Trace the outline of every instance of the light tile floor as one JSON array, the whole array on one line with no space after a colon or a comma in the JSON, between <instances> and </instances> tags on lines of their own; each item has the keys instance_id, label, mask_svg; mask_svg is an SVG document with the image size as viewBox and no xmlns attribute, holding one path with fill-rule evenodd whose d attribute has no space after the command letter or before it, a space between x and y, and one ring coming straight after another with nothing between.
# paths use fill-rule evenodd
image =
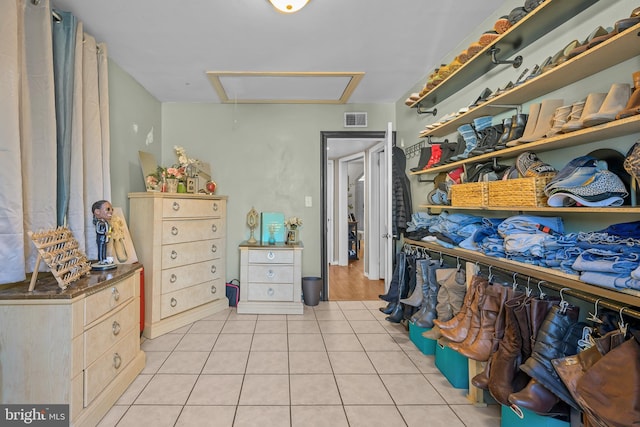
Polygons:
<instances>
[{"instance_id":1,"label":"light tile floor","mask_svg":"<svg viewBox=\"0 0 640 427\"><path fill-rule=\"evenodd\" d=\"M133 426L287 427L398 426L495 427L500 425L500 408L494 404L483 408L470 404L466 397L466 390L453 389L435 366L433 356L423 355L410 340L404 326L387 322L379 309L381 301L333 301L306 308L303 315L240 315L232 308L152 340L143 340L142 347L148 359L145 368L98 426Z\"/></svg>"}]
</instances>

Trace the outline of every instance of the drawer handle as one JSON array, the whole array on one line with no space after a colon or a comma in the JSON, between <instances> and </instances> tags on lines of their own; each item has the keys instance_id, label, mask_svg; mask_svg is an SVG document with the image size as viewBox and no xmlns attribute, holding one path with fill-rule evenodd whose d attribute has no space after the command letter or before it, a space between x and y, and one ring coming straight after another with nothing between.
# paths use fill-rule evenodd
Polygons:
<instances>
[{"instance_id":1,"label":"drawer handle","mask_svg":"<svg viewBox=\"0 0 640 427\"><path fill-rule=\"evenodd\" d=\"M174 201L172 207L174 211L178 211L180 208L180 206L178 202Z\"/></svg>"},{"instance_id":2,"label":"drawer handle","mask_svg":"<svg viewBox=\"0 0 640 427\"><path fill-rule=\"evenodd\" d=\"M217 252L217 246L214 244L212 244L211 248L211 252L213 253Z\"/></svg>"},{"instance_id":3,"label":"drawer handle","mask_svg":"<svg viewBox=\"0 0 640 427\"><path fill-rule=\"evenodd\" d=\"M122 363L122 359L120 355L117 353L115 353L113 359L113 366L115 369L119 369Z\"/></svg>"},{"instance_id":4,"label":"drawer handle","mask_svg":"<svg viewBox=\"0 0 640 427\"><path fill-rule=\"evenodd\" d=\"M174 260L176 259L178 255L176 251L174 250L173 249L170 255L171 259Z\"/></svg>"},{"instance_id":5,"label":"drawer handle","mask_svg":"<svg viewBox=\"0 0 640 427\"><path fill-rule=\"evenodd\" d=\"M116 336L120 333L121 329L121 328L120 324L116 321L114 321L112 325L112 331L114 336Z\"/></svg>"},{"instance_id":6,"label":"drawer handle","mask_svg":"<svg viewBox=\"0 0 640 427\"><path fill-rule=\"evenodd\" d=\"M214 265L212 265L210 270L212 274L215 274L217 270L217 267Z\"/></svg>"},{"instance_id":7,"label":"drawer handle","mask_svg":"<svg viewBox=\"0 0 640 427\"><path fill-rule=\"evenodd\" d=\"M275 277L275 272L272 270L268 270L267 275L266 273L267 278L271 279Z\"/></svg>"},{"instance_id":8,"label":"drawer handle","mask_svg":"<svg viewBox=\"0 0 640 427\"><path fill-rule=\"evenodd\" d=\"M212 224L212 225L211 229L213 233L217 232L217 228L216 224Z\"/></svg>"},{"instance_id":9,"label":"drawer handle","mask_svg":"<svg viewBox=\"0 0 640 427\"><path fill-rule=\"evenodd\" d=\"M174 226L172 226L171 230L171 234L174 236L178 235L178 228Z\"/></svg>"},{"instance_id":10,"label":"drawer handle","mask_svg":"<svg viewBox=\"0 0 640 427\"><path fill-rule=\"evenodd\" d=\"M170 279L170 283L175 283L177 280L177 276L175 274L171 274Z\"/></svg>"},{"instance_id":11,"label":"drawer handle","mask_svg":"<svg viewBox=\"0 0 640 427\"><path fill-rule=\"evenodd\" d=\"M177 305L177 300L175 298L171 298L170 302L170 306L172 307L176 307Z\"/></svg>"},{"instance_id":12,"label":"drawer handle","mask_svg":"<svg viewBox=\"0 0 640 427\"><path fill-rule=\"evenodd\" d=\"M268 296L273 296L275 292L273 288L268 288L268 291L267 292Z\"/></svg>"},{"instance_id":13,"label":"drawer handle","mask_svg":"<svg viewBox=\"0 0 640 427\"><path fill-rule=\"evenodd\" d=\"M270 260L273 260L275 257L275 253L273 251L269 251L267 254L267 258Z\"/></svg>"},{"instance_id":14,"label":"drawer handle","mask_svg":"<svg viewBox=\"0 0 640 427\"><path fill-rule=\"evenodd\" d=\"M118 301L120 297L120 295L118 289L115 287L113 287L112 290L112 294L115 301Z\"/></svg>"},{"instance_id":15,"label":"drawer handle","mask_svg":"<svg viewBox=\"0 0 640 427\"><path fill-rule=\"evenodd\" d=\"M217 292L217 289L215 285L212 285L211 288L211 293L214 294Z\"/></svg>"},{"instance_id":16,"label":"drawer handle","mask_svg":"<svg viewBox=\"0 0 640 427\"><path fill-rule=\"evenodd\" d=\"M218 205L215 201L213 204L213 211L218 211Z\"/></svg>"}]
</instances>

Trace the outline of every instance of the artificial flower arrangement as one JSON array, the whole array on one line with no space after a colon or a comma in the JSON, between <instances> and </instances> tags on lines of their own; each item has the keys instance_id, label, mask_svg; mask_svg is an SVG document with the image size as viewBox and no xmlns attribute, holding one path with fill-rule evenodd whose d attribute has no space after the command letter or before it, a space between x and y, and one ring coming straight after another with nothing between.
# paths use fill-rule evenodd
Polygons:
<instances>
[{"instance_id":1,"label":"artificial flower arrangement","mask_svg":"<svg viewBox=\"0 0 640 427\"><path fill-rule=\"evenodd\" d=\"M147 190L154 191L160 191L162 182L168 179L174 178L180 181L184 181L189 175L188 170L190 167L198 164L199 160L188 157L184 148L180 146L174 146L174 149L178 158L178 164L175 164L169 167L158 166L155 172L146 176L146 184Z\"/></svg>"},{"instance_id":2,"label":"artificial flower arrangement","mask_svg":"<svg viewBox=\"0 0 640 427\"><path fill-rule=\"evenodd\" d=\"M293 216L295 217L291 217L286 220L285 221L285 226L290 229L294 230L301 226L302 226L303 222L301 218L297 217Z\"/></svg>"}]
</instances>

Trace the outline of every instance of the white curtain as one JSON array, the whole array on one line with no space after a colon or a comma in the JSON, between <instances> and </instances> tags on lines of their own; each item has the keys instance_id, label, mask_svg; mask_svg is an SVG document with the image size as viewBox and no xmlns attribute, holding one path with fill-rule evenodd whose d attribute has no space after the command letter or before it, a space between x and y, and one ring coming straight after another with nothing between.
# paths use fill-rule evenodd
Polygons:
<instances>
[{"instance_id":1,"label":"white curtain","mask_svg":"<svg viewBox=\"0 0 640 427\"><path fill-rule=\"evenodd\" d=\"M34 270L37 254L27 232L56 228L56 125L51 26L52 17L49 0L0 0L3 12L0 16L0 172L0 284L24 280L27 273ZM94 39L82 31L83 26L79 23L76 36L74 99L72 127L71 187L67 222L77 240L90 259L95 259L97 252L90 208L94 201L110 198L108 96L108 79L106 73L106 46L97 47ZM47 269L42 262L41 270Z\"/></svg>"}]
</instances>

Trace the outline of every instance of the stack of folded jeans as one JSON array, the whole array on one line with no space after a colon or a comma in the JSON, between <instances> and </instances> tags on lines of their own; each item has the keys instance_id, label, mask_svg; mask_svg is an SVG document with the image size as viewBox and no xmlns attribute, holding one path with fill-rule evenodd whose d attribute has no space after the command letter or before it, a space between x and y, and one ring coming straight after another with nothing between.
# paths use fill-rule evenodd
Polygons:
<instances>
[{"instance_id":1,"label":"stack of folded jeans","mask_svg":"<svg viewBox=\"0 0 640 427\"><path fill-rule=\"evenodd\" d=\"M573 262L572 268L580 273L580 280L587 283L610 288L640 290L640 221L615 224L599 231L578 233L576 246L584 251Z\"/></svg>"},{"instance_id":2,"label":"stack of folded jeans","mask_svg":"<svg viewBox=\"0 0 640 427\"><path fill-rule=\"evenodd\" d=\"M558 239L563 235L564 231L563 221L561 217L542 217L526 215L516 215L503 220L498 227L498 233L504 240L504 250L507 259L547 267L546 260L546 252L559 249Z\"/></svg>"},{"instance_id":3,"label":"stack of folded jeans","mask_svg":"<svg viewBox=\"0 0 640 427\"><path fill-rule=\"evenodd\" d=\"M481 226L476 229L474 233L460 243L459 246L465 249L481 252L487 256L502 258L506 257L504 250L504 240L498 233L497 229L501 222L504 221L504 218L482 218Z\"/></svg>"},{"instance_id":4,"label":"stack of folded jeans","mask_svg":"<svg viewBox=\"0 0 640 427\"><path fill-rule=\"evenodd\" d=\"M439 220L434 224L429 227L430 235L423 237L421 240L429 242L433 242L441 245L445 247L452 248L456 246L474 233L476 229L480 228L482 224L482 217L467 214L442 212L439 216Z\"/></svg>"}]
</instances>

